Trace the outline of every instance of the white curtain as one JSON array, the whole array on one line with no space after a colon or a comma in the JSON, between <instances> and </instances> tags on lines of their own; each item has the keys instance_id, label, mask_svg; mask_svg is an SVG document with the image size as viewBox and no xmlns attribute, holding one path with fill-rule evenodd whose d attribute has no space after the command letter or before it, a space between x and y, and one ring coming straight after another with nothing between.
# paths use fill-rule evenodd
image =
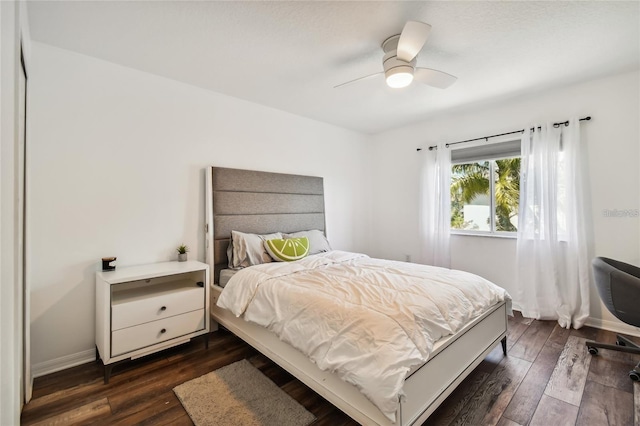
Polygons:
<instances>
[{"instance_id":1,"label":"white curtain","mask_svg":"<svg viewBox=\"0 0 640 426\"><path fill-rule=\"evenodd\" d=\"M420 194L420 229L421 263L450 268L450 217L451 213L450 198L451 162L450 148L441 145L433 150L423 152L423 157Z\"/></svg>"},{"instance_id":2,"label":"white curtain","mask_svg":"<svg viewBox=\"0 0 640 426\"><path fill-rule=\"evenodd\" d=\"M540 319L556 319L561 326L567 328L581 328L589 315L589 266L587 252L584 194L585 188L583 157L580 144L580 122L575 116L569 122L569 126L554 128L551 123L524 132L521 143L522 155L517 244L517 265L518 269L517 288L514 298L514 307L518 307L525 317Z\"/></svg>"}]
</instances>

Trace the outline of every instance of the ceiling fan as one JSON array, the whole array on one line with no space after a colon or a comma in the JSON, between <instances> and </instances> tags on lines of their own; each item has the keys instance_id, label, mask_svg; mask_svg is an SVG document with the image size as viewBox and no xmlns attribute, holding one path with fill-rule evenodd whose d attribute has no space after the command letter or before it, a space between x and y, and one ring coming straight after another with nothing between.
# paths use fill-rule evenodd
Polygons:
<instances>
[{"instance_id":1,"label":"ceiling fan","mask_svg":"<svg viewBox=\"0 0 640 426\"><path fill-rule=\"evenodd\" d=\"M335 89L371 77L384 74L388 86L392 88L400 88L408 86L414 80L433 87L444 89L450 86L456 81L457 77L444 72L428 68L416 67L416 57L424 45L431 30L431 25L417 21L408 21L400 34L389 37L381 45L384 52L383 63L384 71L362 77L334 86Z\"/></svg>"}]
</instances>

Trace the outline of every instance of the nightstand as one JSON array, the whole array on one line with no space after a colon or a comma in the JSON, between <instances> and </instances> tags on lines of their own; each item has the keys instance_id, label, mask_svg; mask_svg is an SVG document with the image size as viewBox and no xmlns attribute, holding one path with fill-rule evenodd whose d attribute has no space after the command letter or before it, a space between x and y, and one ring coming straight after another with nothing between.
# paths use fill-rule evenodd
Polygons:
<instances>
[{"instance_id":1,"label":"nightstand","mask_svg":"<svg viewBox=\"0 0 640 426\"><path fill-rule=\"evenodd\" d=\"M174 346L187 342L191 339L203 335L208 349L208 335L210 327L209 310L209 268L207 264L197 261L167 262L119 268L113 271L96 272L96 342L97 354L102 360L105 366L104 383L108 383L113 366L117 363L138 358Z\"/></svg>"}]
</instances>

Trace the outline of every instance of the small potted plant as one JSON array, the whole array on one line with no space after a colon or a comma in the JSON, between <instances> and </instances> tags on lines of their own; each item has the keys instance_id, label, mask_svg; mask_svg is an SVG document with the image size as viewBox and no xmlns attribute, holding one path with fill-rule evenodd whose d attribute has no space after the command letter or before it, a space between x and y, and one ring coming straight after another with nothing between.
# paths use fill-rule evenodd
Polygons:
<instances>
[{"instance_id":1,"label":"small potted plant","mask_svg":"<svg viewBox=\"0 0 640 426\"><path fill-rule=\"evenodd\" d=\"M186 245L182 244L183 245L178 246L176 250L177 250L178 254L178 260L182 262L187 260L187 254L189 250L189 249Z\"/></svg>"}]
</instances>

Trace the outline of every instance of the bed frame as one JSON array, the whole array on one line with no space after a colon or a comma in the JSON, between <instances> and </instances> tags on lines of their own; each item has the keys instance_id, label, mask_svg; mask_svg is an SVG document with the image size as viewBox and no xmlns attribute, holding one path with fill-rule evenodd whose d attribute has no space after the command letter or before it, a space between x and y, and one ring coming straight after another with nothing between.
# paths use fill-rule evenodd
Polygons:
<instances>
[{"instance_id":1,"label":"bed frame","mask_svg":"<svg viewBox=\"0 0 640 426\"><path fill-rule=\"evenodd\" d=\"M226 251L232 230L254 233L289 232L311 229L325 230L323 178L214 167L208 167L206 175L206 257L212 271L211 299L212 330L217 330L217 323L221 324L307 385L359 423L366 425L420 425L500 342L506 355L507 307L505 302L497 304L454 335L445 337L437 342L427 363L413 370L406 381L394 424L354 386L343 381L335 374L321 370L303 354L291 346L279 340L277 336L263 327L247 322L224 309L217 307L216 303L222 289L217 284L220 270L226 267L227 260Z\"/></svg>"}]
</instances>

